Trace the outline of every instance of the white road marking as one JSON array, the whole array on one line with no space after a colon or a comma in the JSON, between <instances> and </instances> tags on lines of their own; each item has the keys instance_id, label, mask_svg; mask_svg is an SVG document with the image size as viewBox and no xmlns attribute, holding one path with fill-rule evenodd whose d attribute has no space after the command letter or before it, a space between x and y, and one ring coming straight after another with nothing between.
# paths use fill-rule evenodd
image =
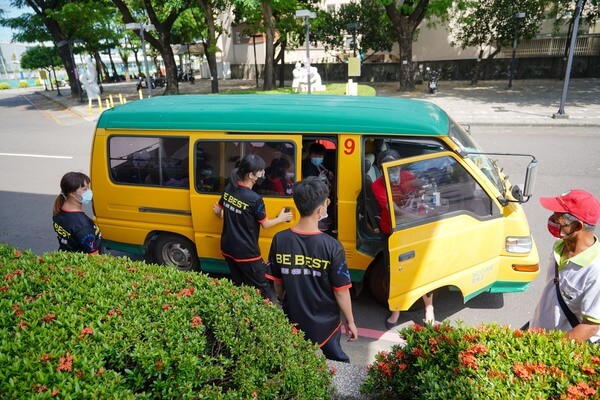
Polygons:
<instances>
[{"instance_id":1,"label":"white road marking","mask_svg":"<svg viewBox=\"0 0 600 400\"><path fill-rule=\"evenodd\" d=\"M48 155L30 154L10 153L0 153L0 156L4 156L25 157L42 158L63 159L73 159L73 157L71 156L58 156Z\"/></svg>"}]
</instances>

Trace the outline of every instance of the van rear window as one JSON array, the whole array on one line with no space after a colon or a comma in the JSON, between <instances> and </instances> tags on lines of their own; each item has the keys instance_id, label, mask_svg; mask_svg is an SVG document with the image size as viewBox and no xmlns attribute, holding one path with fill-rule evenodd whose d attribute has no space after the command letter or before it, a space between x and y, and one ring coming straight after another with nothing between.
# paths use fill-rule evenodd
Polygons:
<instances>
[{"instance_id":1,"label":"van rear window","mask_svg":"<svg viewBox=\"0 0 600 400\"><path fill-rule=\"evenodd\" d=\"M189 189L189 138L169 137L111 136L108 141L109 163L110 175L113 182L120 184L142 185Z\"/></svg>"}]
</instances>

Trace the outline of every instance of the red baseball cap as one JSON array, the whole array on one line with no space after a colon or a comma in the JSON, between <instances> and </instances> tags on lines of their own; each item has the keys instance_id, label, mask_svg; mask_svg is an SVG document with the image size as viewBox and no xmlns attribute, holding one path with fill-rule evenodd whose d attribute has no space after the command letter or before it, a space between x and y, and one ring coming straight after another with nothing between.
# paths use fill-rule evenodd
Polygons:
<instances>
[{"instance_id":1,"label":"red baseball cap","mask_svg":"<svg viewBox=\"0 0 600 400\"><path fill-rule=\"evenodd\" d=\"M556 197L541 197L539 200L541 205L548 210L555 212L568 213L582 221L590 225L595 226L600 219L600 203L595 196L584 190L575 189L566 192Z\"/></svg>"}]
</instances>

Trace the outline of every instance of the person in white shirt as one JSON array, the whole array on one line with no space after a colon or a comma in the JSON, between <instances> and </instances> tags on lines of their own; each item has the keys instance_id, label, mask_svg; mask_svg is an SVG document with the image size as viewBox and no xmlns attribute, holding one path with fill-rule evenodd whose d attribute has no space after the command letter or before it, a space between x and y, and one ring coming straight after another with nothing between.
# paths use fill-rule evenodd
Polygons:
<instances>
[{"instance_id":1,"label":"person in white shirt","mask_svg":"<svg viewBox=\"0 0 600 400\"><path fill-rule=\"evenodd\" d=\"M553 212L548 221L548 231L559 240L555 243L547 273L546 283L539 301L529 325L529 329L537 328L566 331L566 338L582 341L598 342L600 337L600 243L592 231L600 219L600 203L594 195L582 190L571 190L556 197L541 197L540 202L543 207ZM558 276L558 288L565 304L560 304L555 283L555 273ZM568 310L574 315L569 322Z\"/></svg>"}]
</instances>

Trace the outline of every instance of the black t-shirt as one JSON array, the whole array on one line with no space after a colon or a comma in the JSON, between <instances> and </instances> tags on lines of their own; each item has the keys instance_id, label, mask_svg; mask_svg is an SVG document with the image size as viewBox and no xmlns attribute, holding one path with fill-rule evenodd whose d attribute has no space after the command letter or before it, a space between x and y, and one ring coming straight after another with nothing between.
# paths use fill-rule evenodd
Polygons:
<instances>
[{"instance_id":1,"label":"black t-shirt","mask_svg":"<svg viewBox=\"0 0 600 400\"><path fill-rule=\"evenodd\" d=\"M261 196L252 190L239 184L238 188L234 189L232 185L228 184L219 202L224 211L224 218L223 229L221 239L221 250L224 255L232 258L237 261L253 261L261 258L260 249L258 245L258 241L260 229L260 225L266 218L266 214L264 202Z\"/></svg>"},{"instance_id":2,"label":"black t-shirt","mask_svg":"<svg viewBox=\"0 0 600 400\"><path fill-rule=\"evenodd\" d=\"M278 233L274 236L270 251L267 267L267 278L274 281L282 282L285 290L284 308L291 322L298 324L298 328L302 330L310 340L320 345L324 344L341 323L339 307L335 298L334 291L347 289L351 287L351 280L346 261L344 249L338 241L329 235L319 232L312 234L298 233L292 228Z\"/></svg>"},{"instance_id":3,"label":"black t-shirt","mask_svg":"<svg viewBox=\"0 0 600 400\"><path fill-rule=\"evenodd\" d=\"M101 239L101 234L99 229L89 217L82 211L69 211L61 210L58 215L53 216L53 226L59 242L59 250L76 252L93 253L100 252L102 246Z\"/></svg>"}]
</instances>

